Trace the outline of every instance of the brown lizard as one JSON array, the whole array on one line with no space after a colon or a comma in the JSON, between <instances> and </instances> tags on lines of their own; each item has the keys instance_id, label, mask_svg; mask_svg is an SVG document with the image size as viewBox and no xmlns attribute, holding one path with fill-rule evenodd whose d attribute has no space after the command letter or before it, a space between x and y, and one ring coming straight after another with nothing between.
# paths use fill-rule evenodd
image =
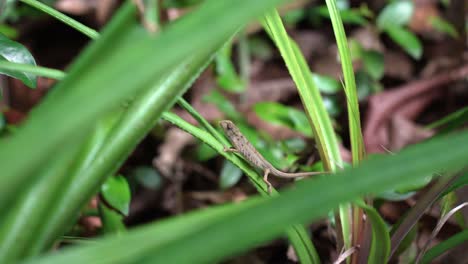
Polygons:
<instances>
[{"instance_id":1,"label":"brown lizard","mask_svg":"<svg viewBox=\"0 0 468 264\"><path fill-rule=\"evenodd\" d=\"M234 147L232 148L225 147L224 151L231 152L239 152L250 164L259 168L264 171L263 181L268 185L268 190L271 194L272 185L268 180L268 176L270 173L275 176L285 178L291 178L302 177L326 173L327 172L311 172L289 173L283 172L277 169L261 155L235 125L232 121L227 120L223 120L218 123L223 129L225 134Z\"/></svg>"}]
</instances>

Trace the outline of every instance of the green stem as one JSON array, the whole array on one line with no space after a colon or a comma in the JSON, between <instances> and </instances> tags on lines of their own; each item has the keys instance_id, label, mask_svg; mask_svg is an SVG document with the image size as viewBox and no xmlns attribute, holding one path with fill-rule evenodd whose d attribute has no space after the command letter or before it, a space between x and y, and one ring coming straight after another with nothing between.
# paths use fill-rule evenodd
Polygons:
<instances>
[{"instance_id":1,"label":"green stem","mask_svg":"<svg viewBox=\"0 0 468 264\"><path fill-rule=\"evenodd\" d=\"M20 1L31 6L50 15L81 32L87 36L92 39L96 39L99 35L99 33L93 29L92 29L73 19L54 9L38 1L34 0L22 0Z\"/></svg>"}]
</instances>

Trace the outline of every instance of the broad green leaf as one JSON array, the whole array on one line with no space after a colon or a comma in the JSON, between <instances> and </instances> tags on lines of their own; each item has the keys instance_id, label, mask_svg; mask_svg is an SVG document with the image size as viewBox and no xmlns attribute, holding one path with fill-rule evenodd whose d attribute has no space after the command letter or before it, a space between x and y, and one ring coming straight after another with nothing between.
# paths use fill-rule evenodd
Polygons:
<instances>
[{"instance_id":1,"label":"broad green leaf","mask_svg":"<svg viewBox=\"0 0 468 264\"><path fill-rule=\"evenodd\" d=\"M36 63L33 57L27 48L17 42L11 40L2 34L0 34L0 60L4 60L17 63L36 65ZM9 76L20 80L26 85L31 88L36 88L37 77L32 74L24 72L7 70L1 70L0 74L4 74Z\"/></svg>"},{"instance_id":2,"label":"broad green leaf","mask_svg":"<svg viewBox=\"0 0 468 264\"><path fill-rule=\"evenodd\" d=\"M468 132L463 132L410 147L395 155L389 155L362 162L359 167L338 173L332 177L328 175L302 180L294 187L277 196L266 198L255 197L238 204L223 205L137 228L120 236L109 236L90 246L79 246L50 255L31 259L27 263L47 264L65 263L69 264L82 263L95 263L99 264L110 263L146 262L159 263L198 263L217 262L283 235L286 227L294 223L307 223L325 216L340 204L352 201L364 195L377 194L386 190L400 188L436 170L455 170L465 165L468 149L460 147L468 143ZM304 199L312 194L314 199ZM438 155L441 151L446 155ZM180 254L182 248L185 254Z\"/></svg>"},{"instance_id":3,"label":"broad green leaf","mask_svg":"<svg viewBox=\"0 0 468 264\"><path fill-rule=\"evenodd\" d=\"M220 176L220 180L219 184L221 189L226 189L231 187L238 183L243 173L239 168L230 162L226 160L223 164Z\"/></svg>"},{"instance_id":4,"label":"broad green leaf","mask_svg":"<svg viewBox=\"0 0 468 264\"><path fill-rule=\"evenodd\" d=\"M411 18L414 9L414 5L412 1L404 0L399 1L394 1L386 5L377 18L377 27L381 30L385 30L390 27L395 27L402 26L407 24Z\"/></svg>"},{"instance_id":5,"label":"broad green leaf","mask_svg":"<svg viewBox=\"0 0 468 264\"><path fill-rule=\"evenodd\" d=\"M136 11L133 3L126 2L103 31L102 35L88 47L71 67L67 75L34 111L34 115L21 125L15 134L5 139L0 139L0 161L14 160L22 162L7 162L2 168L2 176L0 180L0 208L10 200L15 192L29 179L37 179L31 176L45 161L49 152L54 152L64 141L95 125L96 119L134 95L147 89L148 85L157 81L183 61L195 55L203 55L207 58L242 26L267 10L282 2L282 0L258 0L254 2L245 0L229 1L207 0L198 9L164 28L156 37L143 29L135 18ZM162 88L157 90L157 95L164 99L156 113L166 110L180 95L185 89L170 89ZM33 145L36 147L25 155L23 150ZM60 120L60 122L50 122L50 120ZM44 130L44 124L49 128Z\"/></svg>"},{"instance_id":6,"label":"broad green leaf","mask_svg":"<svg viewBox=\"0 0 468 264\"><path fill-rule=\"evenodd\" d=\"M368 51L363 51L362 54L362 59L364 64L364 68L369 75L375 80L379 80L383 77L384 71L384 58L382 53L376 51L370 50Z\"/></svg>"},{"instance_id":7,"label":"broad green leaf","mask_svg":"<svg viewBox=\"0 0 468 264\"><path fill-rule=\"evenodd\" d=\"M278 125L284 126L294 130L302 133L308 136L312 136L312 131L310 127L307 123L307 118L304 112L292 107L290 107L274 102L261 102L254 105L254 110L257 115L262 119L273 124Z\"/></svg>"},{"instance_id":8,"label":"broad green leaf","mask_svg":"<svg viewBox=\"0 0 468 264\"><path fill-rule=\"evenodd\" d=\"M123 176L119 175L113 177L109 177L106 181L101 187L101 195L110 206L124 215L128 215L129 209L129 204L131 199L131 195L129 186L127 180Z\"/></svg>"},{"instance_id":9,"label":"broad green leaf","mask_svg":"<svg viewBox=\"0 0 468 264\"><path fill-rule=\"evenodd\" d=\"M334 94L340 91L341 91L342 87L341 88L341 83L335 79L329 76L317 74L318 73L314 73L312 76L316 85L321 92L329 94Z\"/></svg>"},{"instance_id":10,"label":"broad green leaf","mask_svg":"<svg viewBox=\"0 0 468 264\"><path fill-rule=\"evenodd\" d=\"M161 176L154 168L146 166L140 166L136 168L131 172L131 176L135 178L140 184L146 188L156 190L160 188L162 184L162 180Z\"/></svg>"},{"instance_id":11,"label":"broad green leaf","mask_svg":"<svg viewBox=\"0 0 468 264\"><path fill-rule=\"evenodd\" d=\"M403 48L405 51L415 59L420 59L423 51L422 45L418 37L411 32L401 27L397 26L390 26L385 28L385 32L390 36L390 38Z\"/></svg>"}]
</instances>

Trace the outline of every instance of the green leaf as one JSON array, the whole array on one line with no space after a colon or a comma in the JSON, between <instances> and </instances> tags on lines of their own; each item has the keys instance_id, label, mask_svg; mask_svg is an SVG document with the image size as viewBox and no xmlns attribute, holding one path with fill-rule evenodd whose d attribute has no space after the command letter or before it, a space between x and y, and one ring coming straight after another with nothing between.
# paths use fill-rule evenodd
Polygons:
<instances>
[{"instance_id":1,"label":"green leaf","mask_svg":"<svg viewBox=\"0 0 468 264\"><path fill-rule=\"evenodd\" d=\"M102 196L106 201L113 209L117 210L124 215L128 215L129 209L129 205L131 198L131 194L129 186L127 180L123 176L119 175L114 177L109 177L106 181L101 187L101 192Z\"/></svg>"},{"instance_id":2,"label":"green leaf","mask_svg":"<svg viewBox=\"0 0 468 264\"><path fill-rule=\"evenodd\" d=\"M252 55L257 57L264 61L266 61L272 58L274 53L272 48L270 44L263 38L262 38L254 36L248 38L249 51L250 51Z\"/></svg>"},{"instance_id":3,"label":"green leaf","mask_svg":"<svg viewBox=\"0 0 468 264\"><path fill-rule=\"evenodd\" d=\"M218 156L218 153L210 147L207 145L203 143L199 143L197 147L195 152L196 158L199 161L206 161L215 157Z\"/></svg>"},{"instance_id":4,"label":"green leaf","mask_svg":"<svg viewBox=\"0 0 468 264\"><path fill-rule=\"evenodd\" d=\"M283 18L285 24L289 26L292 26L296 24L304 18L306 14L306 10L304 9L297 9L289 11L281 17Z\"/></svg>"},{"instance_id":5,"label":"green leaf","mask_svg":"<svg viewBox=\"0 0 468 264\"><path fill-rule=\"evenodd\" d=\"M307 118L304 112L291 107L286 106L279 103L273 102L261 102L254 105L254 110L257 115L262 119L273 124L278 125L284 126L296 131L300 132L308 136L312 136L312 131L308 123Z\"/></svg>"},{"instance_id":6,"label":"green leaf","mask_svg":"<svg viewBox=\"0 0 468 264\"><path fill-rule=\"evenodd\" d=\"M358 98L359 100L363 100L365 99L372 94L381 90L382 89L380 85L374 80L373 80L371 76L365 72L361 71L357 71L355 77L356 75L356 81Z\"/></svg>"},{"instance_id":7,"label":"green leaf","mask_svg":"<svg viewBox=\"0 0 468 264\"><path fill-rule=\"evenodd\" d=\"M468 185L468 172L462 175L451 184L451 186L446 189L441 196L443 196L462 187L466 185Z\"/></svg>"},{"instance_id":8,"label":"green leaf","mask_svg":"<svg viewBox=\"0 0 468 264\"><path fill-rule=\"evenodd\" d=\"M115 210L109 208L102 204L99 204L99 210L102 223L103 224L102 231L104 234L121 233L127 230L123 222L123 216L115 211Z\"/></svg>"},{"instance_id":9,"label":"green leaf","mask_svg":"<svg viewBox=\"0 0 468 264\"><path fill-rule=\"evenodd\" d=\"M341 91L341 83L335 79L329 76L317 74L318 73L314 73L312 76L316 85L321 92L329 94L334 94Z\"/></svg>"},{"instance_id":10,"label":"green leaf","mask_svg":"<svg viewBox=\"0 0 468 264\"><path fill-rule=\"evenodd\" d=\"M240 93L245 91L246 86L242 80L238 75L232 62L231 57L231 50L232 46L231 43L227 43L217 54L215 60L216 64L217 82L220 87L229 92L236 93Z\"/></svg>"},{"instance_id":11,"label":"green leaf","mask_svg":"<svg viewBox=\"0 0 468 264\"><path fill-rule=\"evenodd\" d=\"M335 117L336 117L343 112L341 111L343 110L341 105L337 98L333 96L327 96L323 97L323 103L326 109L330 116Z\"/></svg>"},{"instance_id":12,"label":"green leaf","mask_svg":"<svg viewBox=\"0 0 468 264\"><path fill-rule=\"evenodd\" d=\"M439 130L436 136L441 136L451 132L462 126L468 122L468 107L465 107L455 112L450 114L445 117L430 124L426 126L426 128L431 129L439 129Z\"/></svg>"},{"instance_id":13,"label":"green leaf","mask_svg":"<svg viewBox=\"0 0 468 264\"><path fill-rule=\"evenodd\" d=\"M342 19L343 22L349 24L353 24L363 26L368 24L369 23L365 17L361 14L359 9L350 9L346 10L342 10L340 11L340 15Z\"/></svg>"},{"instance_id":14,"label":"green leaf","mask_svg":"<svg viewBox=\"0 0 468 264\"><path fill-rule=\"evenodd\" d=\"M156 190L160 188L162 183L162 179L161 176L154 168L146 166L140 166L138 167L132 171L131 176L135 178L140 184L146 188Z\"/></svg>"},{"instance_id":15,"label":"green leaf","mask_svg":"<svg viewBox=\"0 0 468 264\"><path fill-rule=\"evenodd\" d=\"M429 21L434 28L438 31L446 34L454 38L458 38L459 36L459 34L456 29L451 23L439 16L433 16L429 18Z\"/></svg>"},{"instance_id":16,"label":"green leaf","mask_svg":"<svg viewBox=\"0 0 468 264\"><path fill-rule=\"evenodd\" d=\"M231 187L238 183L243 173L242 170L226 159L225 161L222 168L220 176L220 188L222 189L226 189Z\"/></svg>"},{"instance_id":17,"label":"green leaf","mask_svg":"<svg viewBox=\"0 0 468 264\"><path fill-rule=\"evenodd\" d=\"M365 211L369 220L370 220L372 231L372 240L368 259L368 263L374 264L383 263L387 263L388 258L390 253L390 236L386 225L384 221L380 216L378 212L374 208L369 206L365 204L361 201L356 204Z\"/></svg>"},{"instance_id":18,"label":"green leaf","mask_svg":"<svg viewBox=\"0 0 468 264\"><path fill-rule=\"evenodd\" d=\"M218 91L217 90L213 90L210 94L204 96L202 100L203 100L203 102L211 103L218 107L218 109L222 112L230 119L235 121L236 120L240 120L241 118L241 114L237 111L232 103L223 95Z\"/></svg>"},{"instance_id":19,"label":"green leaf","mask_svg":"<svg viewBox=\"0 0 468 264\"><path fill-rule=\"evenodd\" d=\"M407 24L411 18L414 9L414 5L412 1L408 1L404 0L405 1L395 1L390 3L382 10L377 18L377 27L381 30L385 30L390 27L395 27L402 26Z\"/></svg>"},{"instance_id":20,"label":"green leaf","mask_svg":"<svg viewBox=\"0 0 468 264\"><path fill-rule=\"evenodd\" d=\"M5 60L11 62L26 64L37 65L33 57L26 47L16 42L9 39L5 35L0 34L0 60ZM20 80L27 86L31 88L36 88L37 76L26 72L6 70L1 70L0 74L4 74L9 76Z\"/></svg>"},{"instance_id":21,"label":"green leaf","mask_svg":"<svg viewBox=\"0 0 468 264\"><path fill-rule=\"evenodd\" d=\"M385 28L385 32L390 36L390 38L403 48L405 51L415 59L420 59L422 54L423 48L421 43L417 36L411 32L401 27L397 26L390 26Z\"/></svg>"},{"instance_id":22,"label":"green leaf","mask_svg":"<svg viewBox=\"0 0 468 264\"><path fill-rule=\"evenodd\" d=\"M375 80L379 80L383 77L384 71L384 57L382 53L376 51L370 50L368 51L364 51L362 52L362 56L364 67L364 68L369 75Z\"/></svg>"}]
</instances>

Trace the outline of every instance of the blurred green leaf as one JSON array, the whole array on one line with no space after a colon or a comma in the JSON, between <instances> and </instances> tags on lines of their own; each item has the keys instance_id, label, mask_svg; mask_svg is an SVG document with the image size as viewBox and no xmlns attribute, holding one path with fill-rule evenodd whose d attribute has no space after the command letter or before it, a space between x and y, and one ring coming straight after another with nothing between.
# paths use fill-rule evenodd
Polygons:
<instances>
[{"instance_id":1,"label":"blurred green leaf","mask_svg":"<svg viewBox=\"0 0 468 264\"><path fill-rule=\"evenodd\" d=\"M464 174L458 178L452 183L450 187L445 190L444 191L441 196L443 196L462 187L466 185L468 185L468 173L466 173Z\"/></svg>"},{"instance_id":2,"label":"blurred green leaf","mask_svg":"<svg viewBox=\"0 0 468 264\"><path fill-rule=\"evenodd\" d=\"M340 7L340 11L339 13L341 17L343 22L346 23L360 25L364 25L368 24L368 22L366 18L362 15L359 9L350 9L346 8L342 9ZM317 14L321 16L329 19L330 15L327 6L323 5L325 6L320 6L312 9L309 13L309 18L314 19L313 17L317 16Z\"/></svg>"},{"instance_id":3,"label":"blurred green leaf","mask_svg":"<svg viewBox=\"0 0 468 264\"><path fill-rule=\"evenodd\" d=\"M367 98L370 95L381 90L383 90L382 89L378 82L375 81L370 75L365 72L361 71L357 71L359 72L356 72L356 81L358 98L359 100L363 100Z\"/></svg>"},{"instance_id":4,"label":"blurred green leaf","mask_svg":"<svg viewBox=\"0 0 468 264\"><path fill-rule=\"evenodd\" d=\"M18 36L18 31L14 28L8 25L4 24L0 24L0 34L2 34L8 38L11 39L16 39Z\"/></svg>"},{"instance_id":5,"label":"blurred green leaf","mask_svg":"<svg viewBox=\"0 0 468 264\"><path fill-rule=\"evenodd\" d=\"M26 64L37 65L33 57L27 48L17 42L11 40L2 34L0 34L0 60L5 60L11 62ZM0 74L4 74L9 76L20 80L27 86L31 88L36 88L36 76L32 74L18 71L2 70Z\"/></svg>"},{"instance_id":6,"label":"blurred green leaf","mask_svg":"<svg viewBox=\"0 0 468 264\"><path fill-rule=\"evenodd\" d=\"M128 215L129 209L129 204L131 199L131 195L129 186L127 180L123 176L119 175L114 177L109 177L106 181L101 187L101 192L102 196L106 201L113 209L117 210L124 215Z\"/></svg>"},{"instance_id":7,"label":"blurred green leaf","mask_svg":"<svg viewBox=\"0 0 468 264\"><path fill-rule=\"evenodd\" d=\"M306 10L304 9L295 9L290 11L289 11L283 15L282 14L282 18L285 24L289 26L292 26L296 24L305 17L306 13Z\"/></svg>"},{"instance_id":8,"label":"blurred green leaf","mask_svg":"<svg viewBox=\"0 0 468 264\"><path fill-rule=\"evenodd\" d=\"M406 193L418 190L426 186L427 185L432 181L433 177L432 175L427 175L429 176L425 177L413 182L412 184L409 184L403 188L397 189L396 188L396 192L405 193Z\"/></svg>"},{"instance_id":9,"label":"blurred green leaf","mask_svg":"<svg viewBox=\"0 0 468 264\"><path fill-rule=\"evenodd\" d=\"M363 26L368 24L368 22L366 18L360 13L360 10L356 9L347 9L349 10L344 10L340 11L340 15L342 19L343 22L347 24L352 24L359 25Z\"/></svg>"},{"instance_id":10,"label":"blurred green leaf","mask_svg":"<svg viewBox=\"0 0 468 264\"><path fill-rule=\"evenodd\" d=\"M429 18L429 20L431 24L434 28L435 29L440 32L445 33L450 36L454 38L458 38L459 36L459 34L456 29L451 23L439 16L433 16Z\"/></svg>"},{"instance_id":11,"label":"blurred green leaf","mask_svg":"<svg viewBox=\"0 0 468 264\"><path fill-rule=\"evenodd\" d=\"M391 39L401 46L405 51L415 59L420 59L422 54L423 48L421 43L417 36L411 32L401 27L397 26L390 26L385 28L385 32L389 35Z\"/></svg>"},{"instance_id":12,"label":"blurred green leaf","mask_svg":"<svg viewBox=\"0 0 468 264\"><path fill-rule=\"evenodd\" d=\"M449 133L458 128L462 126L468 122L468 107L465 107L455 112L450 114L443 118L426 126L426 128L431 129L440 129L438 132L436 136L440 136Z\"/></svg>"},{"instance_id":13,"label":"blurred green leaf","mask_svg":"<svg viewBox=\"0 0 468 264\"><path fill-rule=\"evenodd\" d=\"M239 76L236 71L231 59L231 50L232 46L230 42L224 46L217 54L215 58L216 65L217 81L218 85L225 90L229 92L236 93L240 93L245 91L246 87L245 83L243 81Z\"/></svg>"},{"instance_id":14,"label":"blurred green leaf","mask_svg":"<svg viewBox=\"0 0 468 264\"><path fill-rule=\"evenodd\" d=\"M123 216L115 211L102 204L99 204L99 210L102 223L103 224L102 231L105 234L121 233L127 230L123 222Z\"/></svg>"},{"instance_id":15,"label":"blurred green leaf","mask_svg":"<svg viewBox=\"0 0 468 264\"><path fill-rule=\"evenodd\" d=\"M363 51L362 54L362 58L364 66L364 68L369 75L375 80L379 80L383 77L384 71L384 58L382 53L373 50L369 50L367 51Z\"/></svg>"},{"instance_id":16,"label":"blurred green leaf","mask_svg":"<svg viewBox=\"0 0 468 264\"><path fill-rule=\"evenodd\" d=\"M165 8L184 8L193 6L198 4L202 2L202 0L163 0L162 5Z\"/></svg>"},{"instance_id":17,"label":"blurred green leaf","mask_svg":"<svg viewBox=\"0 0 468 264\"><path fill-rule=\"evenodd\" d=\"M217 156L218 156L218 152L213 149L207 145L203 143L199 143L197 147L195 152L196 158L199 161L206 161Z\"/></svg>"},{"instance_id":18,"label":"blurred green leaf","mask_svg":"<svg viewBox=\"0 0 468 264\"><path fill-rule=\"evenodd\" d=\"M302 133L308 136L312 136L312 131L307 120L307 118L304 112L294 108L290 107L274 102L261 102L254 105L254 110L257 115L262 119L273 124L281 125Z\"/></svg>"},{"instance_id":19,"label":"blurred green leaf","mask_svg":"<svg viewBox=\"0 0 468 264\"><path fill-rule=\"evenodd\" d=\"M226 189L231 187L238 183L241 178L243 174L242 170L226 159L223 164L220 176L220 188L222 189Z\"/></svg>"},{"instance_id":20,"label":"blurred green leaf","mask_svg":"<svg viewBox=\"0 0 468 264\"><path fill-rule=\"evenodd\" d=\"M248 38L249 50L253 56L255 56L265 61L271 59L273 55L273 49L269 43L268 42L268 41L263 38L253 36Z\"/></svg>"},{"instance_id":21,"label":"blurred green leaf","mask_svg":"<svg viewBox=\"0 0 468 264\"><path fill-rule=\"evenodd\" d=\"M203 102L206 102L211 103L218 107L218 109L222 112L230 119L234 121L239 120L242 118L241 114L236 110L233 104L218 91L217 90L213 90L210 94L204 96L203 98Z\"/></svg>"},{"instance_id":22,"label":"blurred green leaf","mask_svg":"<svg viewBox=\"0 0 468 264\"><path fill-rule=\"evenodd\" d=\"M403 201L408 199L416 194L416 192L411 192L403 193L392 190L388 190L376 196L379 198L384 199L388 201Z\"/></svg>"},{"instance_id":23,"label":"blurred green leaf","mask_svg":"<svg viewBox=\"0 0 468 264\"><path fill-rule=\"evenodd\" d=\"M140 184L146 188L156 190L160 188L162 183L162 179L161 176L154 168L146 166L140 166L136 168L131 172L131 176L135 178Z\"/></svg>"},{"instance_id":24,"label":"blurred green leaf","mask_svg":"<svg viewBox=\"0 0 468 264\"><path fill-rule=\"evenodd\" d=\"M341 112L342 114L342 107L340 103L338 101L336 97L332 96L326 96L324 97L323 98L323 103L329 115L333 117L337 117Z\"/></svg>"},{"instance_id":25,"label":"blurred green leaf","mask_svg":"<svg viewBox=\"0 0 468 264\"><path fill-rule=\"evenodd\" d=\"M395 27L402 26L407 24L411 18L414 9L414 5L412 1L403 0L401 1L394 1L386 5L384 8L379 14L377 18L377 27L381 30L385 30L390 27Z\"/></svg>"},{"instance_id":26,"label":"blurred green leaf","mask_svg":"<svg viewBox=\"0 0 468 264\"><path fill-rule=\"evenodd\" d=\"M292 152L297 152L301 151L306 147L306 143L302 138L294 137L295 138L291 138L284 140L281 142L284 147L285 152L287 150L288 150Z\"/></svg>"},{"instance_id":27,"label":"blurred green leaf","mask_svg":"<svg viewBox=\"0 0 468 264\"><path fill-rule=\"evenodd\" d=\"M329 94L334 94L341 91L341 83L335 79L329 76L317 74L318 73L314 73L312 76L316 85L319 89L321 92Z\"/></svg>"}]
</instances>

